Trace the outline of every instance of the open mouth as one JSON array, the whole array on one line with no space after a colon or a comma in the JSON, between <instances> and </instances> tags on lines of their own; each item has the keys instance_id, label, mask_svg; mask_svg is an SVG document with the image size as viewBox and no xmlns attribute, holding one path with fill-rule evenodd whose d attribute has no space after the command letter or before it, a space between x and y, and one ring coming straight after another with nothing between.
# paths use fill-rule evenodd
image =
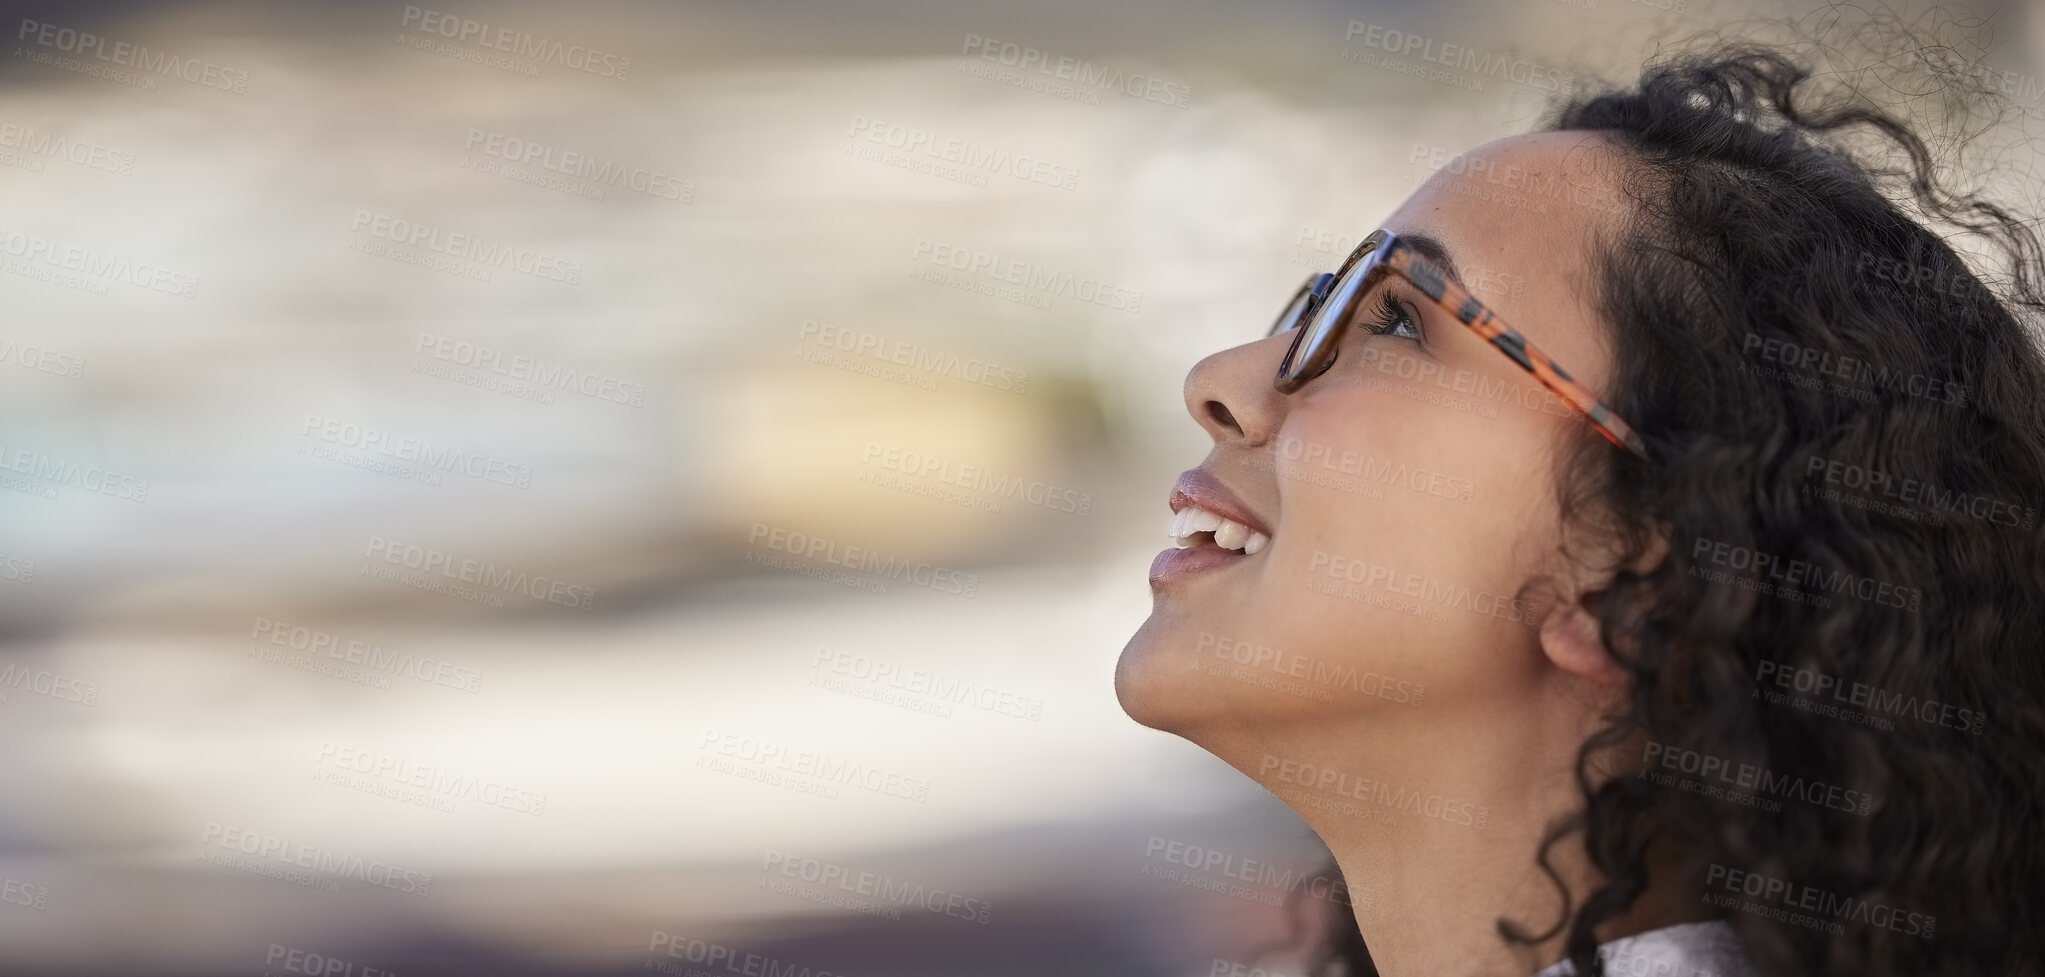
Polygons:
<instances>
[{"instance_id":1,"label":"open mouth","mask_svg":"<svg viewBox=\"0 0 2045 977\"><path fill-rule=\"evenodd\" d=\"M1270 543L1270 537L1245 525L1194 505L1190 505L1174 513L1167 532L1177 549L1194 548L1208 542L1219 549L1250 555L1258 553Z\"/></svg>"},{"instance_id":2,"label":"open mouth","mask_svg":"<svg viewBox=\"0 0 2045 977\"><path fill-rule=\"evenodd\" d=\"M1167 529L1172 546L1159 552L1152 561L1149 578L1153 588L1162 588L1180 579L1210 573L1226 573L1228 567L1249 567L1264 561L1257 557L1274 541L1271 533L1258 527L1267 524L1212 473L1196 468L1182 474L1168 501L1173 513Z\"/></svg>"}]
</instances>

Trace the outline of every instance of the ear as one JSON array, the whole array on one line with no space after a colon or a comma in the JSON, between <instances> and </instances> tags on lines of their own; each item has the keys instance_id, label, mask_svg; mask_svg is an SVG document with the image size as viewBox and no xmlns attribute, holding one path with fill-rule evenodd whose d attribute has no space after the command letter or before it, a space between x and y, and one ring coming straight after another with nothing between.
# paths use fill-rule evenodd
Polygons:
<instances>
[{"instance_id":1,"label":"ear","mask_svg":"<svg viewBox=\"0 0 2045 977\"><path fill-rule=\"evenodd\" d=\"M1593 588L1563 594L1540 624L1539 639L1544 655L1559 669L1601 685L1622 686L1628 677L1627 669L1607 652L1598 611L1611 575L1600 576ZM1645 552L1628 568L1636 572L1646 572L1661 562L1670 550L1669 535L1665 529L1658 529Z\"/></svg>"},{"instance_id":2,"label":"ear","mask_svg":"<svg viewBox=\"0 0 2045 977\"><path fill-rule=\"evenodd\" d=\"M1574 595L1557 603L1543 619L1539 631L1539 641L1544 654L1557 668L1600 685L1622 686L1627 678L1627 671L1606 652L1600 624L1592 602L1600 596L1600 592Z\"/></svg>"}]
</instances>

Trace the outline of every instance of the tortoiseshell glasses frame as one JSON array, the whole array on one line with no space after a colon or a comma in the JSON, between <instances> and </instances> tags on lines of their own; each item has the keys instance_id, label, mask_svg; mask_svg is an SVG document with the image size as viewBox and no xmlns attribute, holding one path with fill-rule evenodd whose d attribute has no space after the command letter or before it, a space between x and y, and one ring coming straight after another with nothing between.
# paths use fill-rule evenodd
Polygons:
<instances>
[{"instance_id":1,"label":"tortoiseshell glasses frame","mask_svg":"<svg viewBox=\"0 0 2045 977\"><path fill-rule=\"evenodd\" d=\"M1398 236L1381 228L1364 239L1335 273L1311 275L1273 323L1267 338L1304 323L1278 366L1275 386L1281 393L1292 394L1333 365L1340 338L1360 301L1388 273L1397 274L1545 385L1613 443L1644 459L1648 456L1643 441L1628 424L1457 282L1448 278Z\"/></svg>"}]
</instances>

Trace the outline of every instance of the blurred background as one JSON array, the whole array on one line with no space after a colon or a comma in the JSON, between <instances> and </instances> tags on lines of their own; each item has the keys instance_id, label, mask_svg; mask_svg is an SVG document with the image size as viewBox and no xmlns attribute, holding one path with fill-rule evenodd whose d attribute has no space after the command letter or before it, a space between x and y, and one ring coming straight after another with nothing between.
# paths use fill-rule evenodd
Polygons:
<instances>
[{"instance_id":1,"label":"blurred background","mask_svg":"<svg viewBox=\"0 0 2045 977\"><path fill-rule=\"evenodd\" d=\"M1253 952L1287 931L1286 895L1326 910L1316 842L1282 804L1195 747L1127 720L1111 689L1116 654L1148 612L1147 564L1164 541L1169 486L1208 446L1180 399L1184 374L1203 355L1258 337L1303 275L1328 268L1453 154L1525 129L1570 85L1627 81L1662 43L1766 29L1761 13L1837 39L1887 17L1933 31L2009 96L2019 128L2045 113L2045 29L2023 4L1824 8L1691 0L1416 2L462 2L50 3L1 4L9 49L0 69L0 591L0 971L12 974L523 974L1160 975L1296 973L1297 956Z\"/></svg>"}]
</instances>

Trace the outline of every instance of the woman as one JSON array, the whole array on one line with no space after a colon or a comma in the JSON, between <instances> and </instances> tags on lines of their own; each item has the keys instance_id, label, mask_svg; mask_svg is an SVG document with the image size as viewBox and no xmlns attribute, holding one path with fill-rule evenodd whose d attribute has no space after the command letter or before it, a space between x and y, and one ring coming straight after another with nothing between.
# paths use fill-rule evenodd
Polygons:
<instances>
[{"instance_id":1,"label":"woman","mask_svg":"<svg viewBox=\"0 0 2045 977\"><path fill-rule=\"evenodd\" d=\"M1116 694L1131 717L1208 749L1287 802L1326 843L1351 893L1320 966L1324 974L1967 974L2035 972L2040 960L2045 568L2035 508L2045 504L2045 365L2018 315L2038 310L2038 242L2006 211L1939 185L1924 144L1903 123L1844 94L1824 99L1795 61L1771 49L1738 47L1652 66L1633 90L1577 98L1541 132L1493 141L1433 175L1334 276L1311 280L1266 338L1206 357L1185 381L1186 406L1214 446L1171 495L1175 546L1152 564L1153 611L1119 659ZM1992 248L2014 276L1992 291L1923 220L1958 227ZM1844 147L1853 136L1909 167L1875 172Z\"/></svg>"}]
</instances>

